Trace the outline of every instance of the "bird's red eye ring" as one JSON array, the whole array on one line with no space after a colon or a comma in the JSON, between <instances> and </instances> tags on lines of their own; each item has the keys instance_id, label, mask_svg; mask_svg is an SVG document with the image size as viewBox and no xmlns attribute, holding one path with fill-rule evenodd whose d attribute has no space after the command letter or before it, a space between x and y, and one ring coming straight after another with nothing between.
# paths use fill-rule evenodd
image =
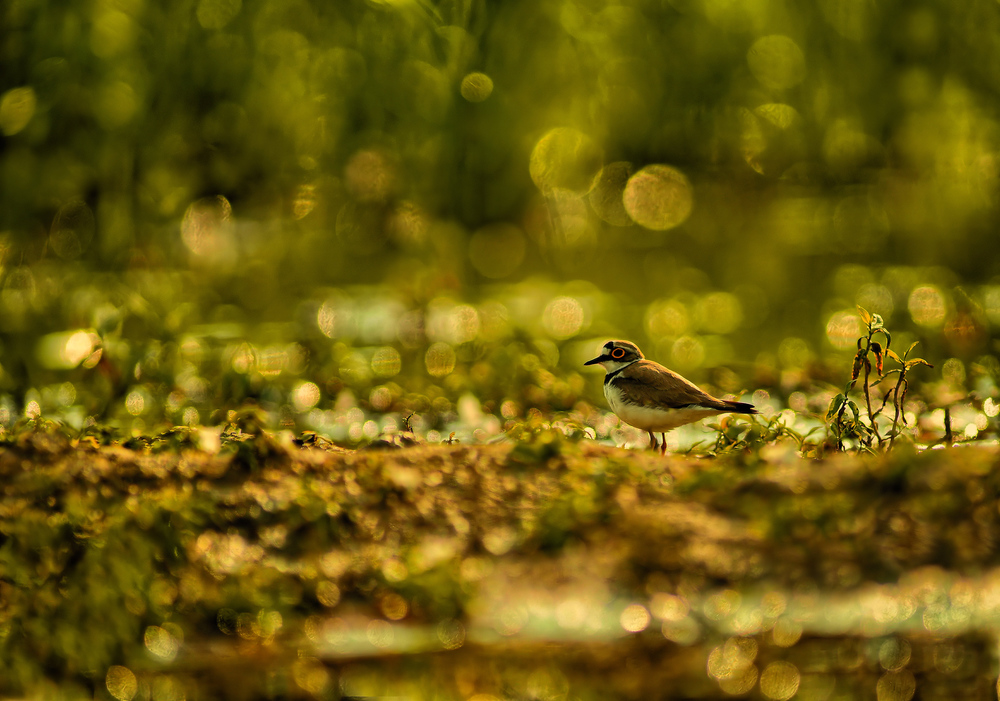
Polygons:
<instances>
[{"instance_id":1,"label":"bird's red eye ring","mask_svg":"<svg viewBox=\"0 0 1000 701\"><path fill-rule=\"evenodd\" d=\"M625 354L625 350L621 348L614 348L611 352L611 357L615 359L619 359L623 358Z\"/></svg>"}]
</instances>

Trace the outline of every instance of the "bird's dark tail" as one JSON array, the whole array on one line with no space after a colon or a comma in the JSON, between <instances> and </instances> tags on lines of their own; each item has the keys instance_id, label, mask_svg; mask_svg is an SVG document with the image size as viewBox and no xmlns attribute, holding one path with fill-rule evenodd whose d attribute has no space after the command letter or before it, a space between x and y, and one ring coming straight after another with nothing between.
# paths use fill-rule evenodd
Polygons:
<instances>
[{"instance_id":1,"label":"bird's dark tail","mask_svg":"<svg viewBox=\"0 0 1000 701\"><path fill-rule=\"evenodd\" d=\"M724 401L724 403L727 407L728 411L736 413L749 414L757 414L759 413L755 406L751 404L742 402L728 401Z\"/></svg>"}]
</instances>

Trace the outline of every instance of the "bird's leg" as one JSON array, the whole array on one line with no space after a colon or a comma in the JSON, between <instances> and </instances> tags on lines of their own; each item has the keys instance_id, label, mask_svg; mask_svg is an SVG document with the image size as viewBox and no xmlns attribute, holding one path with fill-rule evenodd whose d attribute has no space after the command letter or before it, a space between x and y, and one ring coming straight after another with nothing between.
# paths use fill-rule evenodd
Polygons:
<instances>
[{"instance_id":1,"label":"bird's leg","mask_svg":"<svg viewBox=\"0 0 1000 701\"><path fill-rule=\"evenodd\" d=\"M666 453L666 446L665 433L660 434L661 438L661 442L660 451L661 455L665 455Z\"/></svg>"},{"instance_id":2,"label":"bird's leg","mask_svg":"<svg viewBox=\"0 0 1000 701\"><path fill-rule=\"evenodd\" d=\"M650 446L649 446L651 450L657 450L657 445L655 437L652 431L647 431L650 439Z\"/></svg>"}]
</instances>

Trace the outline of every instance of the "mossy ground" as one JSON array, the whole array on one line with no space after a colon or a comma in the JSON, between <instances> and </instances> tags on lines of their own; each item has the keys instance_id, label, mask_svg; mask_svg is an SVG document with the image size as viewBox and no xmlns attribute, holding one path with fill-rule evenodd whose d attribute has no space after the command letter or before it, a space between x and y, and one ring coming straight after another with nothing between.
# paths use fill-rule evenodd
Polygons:
<instances>
[{"instance_id":1,"label":"mossy ground","mask_svg":"<svg viewBox=\"0 0 1000 701\"><path fill-rule=\"evenodd\" d=\"M196 431L178 432L128 448L75 439L41 426L0 449L0 693L11 695L133 699L406 697L411 698L709 698L735 696L790 698L981 698L996 691L995 635L1000 625L1000 477L996 447L975 446L918 452L905 446L886 456L835 455L821 461L800 458L793 443L773 442L758 450L704 458L621 450L538 424L503 443L422 445L355 451L283 443L262 430L215 443Z\"/></svg>"}]
</instances>

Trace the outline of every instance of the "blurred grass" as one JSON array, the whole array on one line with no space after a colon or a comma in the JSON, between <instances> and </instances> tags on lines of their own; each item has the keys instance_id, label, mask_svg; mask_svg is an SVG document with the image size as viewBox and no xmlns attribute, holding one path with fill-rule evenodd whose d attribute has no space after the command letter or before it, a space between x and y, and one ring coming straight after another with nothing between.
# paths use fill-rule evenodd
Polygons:
<instances>
[{"instance_id":1,"label":"blurred grass","mask_svg":"<svg viewBox=\"0 0 1000 701\"><path fill-rule=\"evenodd\" d=\"M795 686L801 698L847 698L889 684L918 689L921 698L952 698L957 688L979 697L994 686L998 589L996 448L975 447L803 461L787 441L707 460L621 451L538 422L524 426L516 441L487 446L443 445L360 452L295 447L261 431L223 438L188 434L186 449L167 443L136 451L75 441L42 425L0 451L3 491L0 516L3 612L0 690L7 695L117 698L330 698L379 695L456 698L525 696L709 698Z\"/></svg>"}]
</instances>

